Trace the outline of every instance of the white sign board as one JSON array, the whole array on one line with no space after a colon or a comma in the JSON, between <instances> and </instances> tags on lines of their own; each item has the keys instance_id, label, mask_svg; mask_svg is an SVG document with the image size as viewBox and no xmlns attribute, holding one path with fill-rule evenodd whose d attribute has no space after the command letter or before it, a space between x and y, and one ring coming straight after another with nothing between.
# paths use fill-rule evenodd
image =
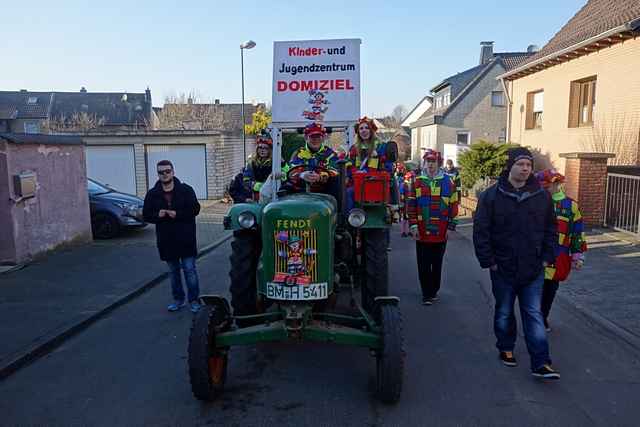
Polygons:
<instances>
[{"instance_id":1,"label":"white sign board","mask_svg":"<svg viewBox=\"0 0 640 427\"><path fill-rule=\"evenodd\" d=\"M343 39L337 40L299 41L274 42L273 96L272 101L272 122L277 123L298 123L302 125L314 122L349 122L357 120L360 116L360 39Z\"/></svg>"}]
</instances>

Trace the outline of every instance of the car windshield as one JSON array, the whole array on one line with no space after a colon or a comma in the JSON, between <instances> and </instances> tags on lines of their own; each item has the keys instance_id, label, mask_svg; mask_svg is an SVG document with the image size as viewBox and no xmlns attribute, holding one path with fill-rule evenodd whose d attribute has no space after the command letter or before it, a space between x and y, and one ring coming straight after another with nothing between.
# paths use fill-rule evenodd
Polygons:
<instances>
[{"instance_id":1,"label":"car windshield","mask_svg":"<svg viewBox=\"0 0 640 427\"><path fill-rule=\"evenodd\" d=\"M87 182L87 188L90 195L96 195L108 193L114 191L104 185L90 179L88 179Z\"/></svg>"}]
</instances>

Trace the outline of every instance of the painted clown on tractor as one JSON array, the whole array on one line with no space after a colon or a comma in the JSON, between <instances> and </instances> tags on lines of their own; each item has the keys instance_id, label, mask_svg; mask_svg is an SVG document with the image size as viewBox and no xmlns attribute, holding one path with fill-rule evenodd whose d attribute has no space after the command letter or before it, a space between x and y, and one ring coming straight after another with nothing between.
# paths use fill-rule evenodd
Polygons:
<instances>
[{"instance_id":1,"label":"painted clown on tractor","mask_svg":"<svg viewBox=\"0 0 640 427\"><path fill-rule=\"evenodd\" d=\"M224 221L225 228L233 231L230 261L230 305L225 297L210 295L201 297L204 306L194 318L189 342L188 361L192 390L197 399L210 400L222 393L226 379L228 358L231 346L250 345L262 342L296 342L311 341L358 346L368 349L375 358L377 375L376 394L384 402L398 402L402 386L404 359L402 321L397 298L389 295L387 236L393 215L391 168L397 157L397 148L394 143L383 143L376 138L375 124L368 118L327 122L333 131L344 133L347 155L342 158L325 143L329 131L322 123L312 122L301 128L299 122L276 122L276 115L270 130L273 142L272 179L262 188L259 202L234 204ZM284 173L281 167L282 131L303 132L306 144L293 154ZM321 44L354 43L348 40L309 42ZM300 117L300 109L291 113L291 117ZM274 99L274 111L279 101ZM269 196L264 187L271 188Z\"/></svg>"}]
</instances>

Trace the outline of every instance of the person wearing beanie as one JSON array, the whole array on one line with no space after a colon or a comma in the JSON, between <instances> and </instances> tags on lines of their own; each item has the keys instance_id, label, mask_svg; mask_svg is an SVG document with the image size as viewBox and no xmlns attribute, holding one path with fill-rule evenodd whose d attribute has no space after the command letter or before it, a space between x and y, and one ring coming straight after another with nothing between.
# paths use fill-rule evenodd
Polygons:
<instances>
[{"instance_id":1,"label":"person wearing beanie","mask_svg":"<svg viewBox=\"0 0 640 427\"><path fill-rule=\"evenodd\" d=\"M552 366L541 307L541 302L546 266L553 264L555 260L555 249L558 239L554 209L550 195L542 188L533 174L533 157L530 151L522 146L509 150L507 164L497 183L480 194L474 218L473 240L475 253L481 267L489 269L495 301L494 328L500 360L507 366L518 366L514 353L517 331L514 303L518 299L526 344L530 357L531 374L536 378L559 379L560 375Z\"/></svg>"},{"instance_id":2,"label":"person wearing beanie","mask_svg":"<svg viewBox=\"0 0 640 427\"><path fill-rule=\"evenodd\" d=\"M549 314L560 282L567 280L572 268L580 271L584 262L584 254L587 250L587 246L581 212L577 202L565 195L563 187L565 177L552 168L537 173L536 177L543 188L547 190L552 197L557 221L558 241L556 248L556 257L554 263L546 267L541 304L541 309L547 333L551 331L548 321Z\"/></svg>"},{"instance_id":3,"label":"person wearing beanie","mask_svg":"<svg viewBox=\"0 0 640 427\"><path fill-rule=\"evenodd\" d=\"M457 191L454 181L440 169L442 159L439 152L432 150L427 150L423 157L424 165L421 173L415 177L412 184L407 184L404 191L406 202L406 209L410 227L410 234L416 242L416 254L419 278L422 292L422 305L431 305L438 300L438 294L441 284L442 265L446 247L448 230L454 230L457 222L458 206Z\"/></svg>"}]
</instances>

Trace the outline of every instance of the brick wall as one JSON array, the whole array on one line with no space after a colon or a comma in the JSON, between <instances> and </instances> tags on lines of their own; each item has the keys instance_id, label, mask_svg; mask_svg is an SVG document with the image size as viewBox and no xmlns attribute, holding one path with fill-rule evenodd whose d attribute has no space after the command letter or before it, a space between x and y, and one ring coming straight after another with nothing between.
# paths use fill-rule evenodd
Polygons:
<instances>
[{"instance_id":1,"label":"brick wall","mask_svg":"<svg viewBox=\"0 0 640 427\"><path fill-rule=\"evenodd\" d=\"M566 194L570 197L578 201L584 220L585 225L597 227L604 225L604 215L606 199L607 160L614 156L611 154L593 153L564 153L559 156L566 159L565 168L565 175L566 179L565 188Z\"/></svg>"}]
</instances>

